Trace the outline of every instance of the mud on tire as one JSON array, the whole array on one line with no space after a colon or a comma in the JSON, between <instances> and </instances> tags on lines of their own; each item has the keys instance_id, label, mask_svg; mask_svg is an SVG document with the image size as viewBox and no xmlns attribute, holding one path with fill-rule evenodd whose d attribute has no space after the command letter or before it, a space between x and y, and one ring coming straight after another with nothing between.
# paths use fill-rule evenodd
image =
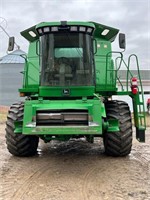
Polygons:
<instances>
[{"instance_id":1,"label":"mud on tire","mask_svg":"<svg viewBox=\"0 0 150 200\"><path fill-rule=\"evenodd\" d=\"M10 108L8 112L7 120L6 125L6 142L8 151L12 154L16 156L31 156L35 154L36 154L38 145L39 138L35 136L27 136L20 133L15 134L14 131L15 127L14 123L19 120L23 120L24 107L24 103L22 102L18 102L20 103L14 103Z\"/></svg>"},{"instance_id":2,"label":"mud on tire","mask_svg":"<svg viewBox=\"0 0 150 200\"><path fill-rule=\"evenodd\" d=\"M129 154L131 150L132 144L132 126L131 115L129 107L127 103L122 101L118 101L112 100L114 101L107 101L105 105L106 109L107 117L109 119L116 119L119 121L119 125L120 131L118 132L109 132L105 133L103 140L104 140L105 153L108 155L113 156L125 156Z\"/></svg>"}]
</instances>

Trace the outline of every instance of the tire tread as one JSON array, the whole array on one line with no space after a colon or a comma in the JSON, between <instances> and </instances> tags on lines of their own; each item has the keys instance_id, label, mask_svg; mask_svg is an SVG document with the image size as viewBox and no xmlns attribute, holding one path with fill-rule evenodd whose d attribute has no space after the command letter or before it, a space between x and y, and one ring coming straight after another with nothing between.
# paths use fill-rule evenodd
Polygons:
<instances>
[{"instance_id":1,"label":"tire tread","mask_svg":"<svg viewBox=\"0 0 150 200\"><path fill-rule=\"evenodd\" d=\"M120 131L116 132L109 132L105 133L104 138L104 142L105 152L107 155L114 156L126 156L131 152L132 144L132 124L131 115L129 107L127 103L122 101L113 100L111 101L107 101L105 105L106 107L107 118L110 119L116 119L119 121L119 125Z\"/></svg>"},{"instance_id":2,"label":"tire tread","mask_svg":"<svg viewBox=\"0 0 150 200\"><path fill-rule=\"evenodd\" d=\"M23 120L24 104L23 102L17 102L19 103L14 103L10 108L8 112L7 120L6 125L6 135L5 135L7 147L8 151L12 154L16 156L31 156L36 154L38 145L39 138L36 136L30 136L24 135L20 133L15 134L14 131L15 127L14 123L19 120Z\"/></svg>"}]
</instances>

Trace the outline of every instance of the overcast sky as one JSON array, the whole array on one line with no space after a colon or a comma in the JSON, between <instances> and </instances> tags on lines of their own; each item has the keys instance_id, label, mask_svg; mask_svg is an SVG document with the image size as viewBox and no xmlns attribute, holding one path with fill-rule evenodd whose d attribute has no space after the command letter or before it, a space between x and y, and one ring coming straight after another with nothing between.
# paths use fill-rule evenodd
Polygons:
<instances>
[{"instance_id":1,"label":"overcast sky","mask_svg":"<svg viewBox=\"0 0 150 200\"><path fill-rule=\"evenodd\" d=\"M20 34L21 31L26 29L40 22L47 21L60 21L64 20L81 21L93 21L120 29L120 32L126 33L127 43L127 49L125 53L127 55L131 53L134 53L138 55L141 67L141 68L146 69L150 69L150 0L85 0L0 0L0 17L6 19L7 23L6 29L8 33L16 38L16 42L20 45L21 49L27 52L28 43ZM0 30L0 57L5 56L8 42L8 37L4 32ZM116 50L118 45L118 39L114 43L114 50ZM1 24L4 26L6 24Z\"/></svg>"}]
</instances>

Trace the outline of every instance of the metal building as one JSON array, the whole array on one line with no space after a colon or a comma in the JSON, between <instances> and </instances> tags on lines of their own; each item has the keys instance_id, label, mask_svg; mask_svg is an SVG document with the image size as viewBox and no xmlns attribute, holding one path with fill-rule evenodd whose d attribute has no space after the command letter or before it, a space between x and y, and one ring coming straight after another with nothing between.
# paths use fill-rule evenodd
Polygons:
<instances>
[{"instance_id":1,"label":"metal building","mask_svg":"<svg viewBox=\"0 0 150 200\"><path fill-rule=\"evenodd\" d=\"M5 105L9 106L16 101L23 100L19 97L18 88L21 88L22 84L22 74L19 72L22 72L24 70L24 66L25 60L23 57L25 54L25 52L19 49L18 49L13 52L1 58L0 59L0 105Z\"/></svg>"}]
</instances>

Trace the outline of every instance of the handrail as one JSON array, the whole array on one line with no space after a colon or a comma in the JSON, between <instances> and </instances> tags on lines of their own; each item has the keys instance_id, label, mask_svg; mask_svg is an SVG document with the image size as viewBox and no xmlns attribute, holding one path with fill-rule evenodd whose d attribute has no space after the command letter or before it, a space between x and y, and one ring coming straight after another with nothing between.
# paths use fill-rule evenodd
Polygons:
<instances>
[{"instance_id":1,"label":"handrail","mask_svg":"<svg viewBox=\"0 0 150 200\"><path fill-rule=\"evenodd\" d=\"M109 54L114 54L112 53L116 54L114 53L118 54L116 53L120 54L121 58L123 58L123 56L122 52L115 51L111 51L107 53L106 58L106 74L105 87L106 89L107 83L107 72L110 71L117 71L113 69L112 70L108 70L108 60ZM111 57L111 56L110 55L110 57ZM121 68L121 65L120 66Z\"/></svg>"},{"instance_id":2,"label":"handrail","mask_svg":"<svg viewBox=\"0 0 150 200\"><path fill-rule=\"evenodd\" d=\"M124 88L122 82L120 80L120 76L119 78L117 73L121 67L122 62L123 58L122 58L118 56L115 60L115 65L117 69L116 70L116 77L119 82L121 86L122 91L124 91ZM120 61L118 69L117 67L118 66L117 62L119 58L120 58Z\"/></svg>"},{"instance_id":3,"label":"handrail","mask_svg":"<svg viewBox=\"0 0 150 200\"><path fill-rule=\"evenodd\" d=\"M126 66L127 70L126 82L127 82L126 88L127 92L129 87L128 85L129 81L129 73L132 78L133 76L130 70L129 69L129 65L126 64L124 60L123 61L124 65Z\"/></svg>"},{"instance_id":4,"label":"handrail","mask_svg":"<svg viewBox=\"0 0 150 200\"><path fill-rule=\"evenodd\" d=\"M140 84L141 94L142 98L142 102L144 102L143 90L141 78L139 67L139 64L137 55L133 54L131 54L128 59L128 67L130 65L131 59L133 56L135 58L137 66L138 76ZM143 111L145 114L145 108L143 105ZM145 117L144 120L145 122Z\"/></svg>"},{"instance_id":5,"label":"handrail","mask_svg":"<svg viewBox=\"0 0 150 200\"><path fill-rule=\"evenodd\" d=\"M133 75L130 70L130 69L129 65L130 67L131 58L134 56L136 60L137 66L138 75L140 83L140 87L141 85L142 86L141 78L140 73L138 59L136 55L135 54L131 54L128 59L128 62L127 63L124 61L123 54L122 52L115 51L111 51L107 53L106 58L106 74L105 87L107 84L108 75L107 72L110 71L115 71L116 73L116 77L120 83L122 83L119 80L119 78L117 74L117 73L120 69L123 63L124 65L125 66L127 70L126 81L127 82L126 85L126 90L129 91L129 75L132 79ZM111 58L110 54L120 54L120 56L119 56L115 59L115 63L116 69L108 69L108 60L110 56ZM141 92L143 93L143 88L141 87ZM119 66L117 62L120 58L119 64Z\"/></svg>"},{"instance_id":6,"label":"handrail","mask_svg":"<svg viewBox=\"0 0 150 200\"><path fill-rule=\"evenodd\" d=\"M138 76L139 78L141 89L142 89L141 92L143 92L143 90L141 78L139 67L139 63L138 60L137 55L133 54L131 54L128 59L128 66L129 66L131 61L131 57L135 57L137 65Z\"/></svg>"},{"instance_id":7,"label":"handrail","mask_svg":"<svg viewBox=\"0 0 150 200\"><path fill-rule=\"evenodd\" d=\"M136 125L137 128L139 129L145 127L146 127L146 122L144 112L145 114L144 100L142 83L141 78L140 72L138 59L137 55L133 54L131 54L128 58L127 62L125 62L123 56L122 52L119 52L116 51L112 52L108 52L106 56L106 73L105 88L109 82L108 81L108 72L112 73L111 72L111 71L115 72L115 81L116 79L119 83L121 87L121 89L123 92L125 87L126 89L126 92L131 92L131 88L129 88L129 83L133 77L134 76L130 69L131 59L134 58L136 62L136 66L137 74L139 81L138 93L136 96L131 94L132 98L134 99L133 103L134 111L134 118ZM126 85L124 86L122 83L118 74L118 72L121 68L122 64L124 65L126 72ZM119 54L120 55L113 60L115 61L114 63L115 67L113 69L109 67L111 59L110 59L113 53L115 54ZM112 81L113 85L116 82ZM114 76L112 76L111 79L112 80Z\"/></svg>"},{"instance_id":8,"label":"handrail","mask_svg":"<svg viewBox=\"0 0 150 200\"><path fill-rule=\"evenodd\" d=\"M122 58L120 57L118 56L115 60L116 68L118 66L117 61L119 58L120 58L120 63L118 68L117 69L118 72L121 67L122 62L123 60L123 56Z\"/></svg>"},{"instance_id":9,"label":"handrail","mask_svg":"<svg viewBox=\"0 0 150 200\"><path fill-rule=\"evenodd\" d=\"M120 83L122 90L123 92L124 90L124 89L123 85L120 80L118 76L116 76L119 83Z\"/></svg>"},{"instance_id":10,"label":"handrail","mask_svg":"<svg viewBox=\"0 0 150 200\"><path fill-rule=\"evenodd\" d=\"M119 58L121 60L118 68L117 70L118 72L121 67L122 62L123 63L127 69L127 72L126 81L127 83L126 88L127 92L129 87L128 88L129 77L129 73L132 78L133 76L129 69L129 65L127 65L123 58L124 57L118 57L115 59L115 63L117 67L118 66L117 61ZM117 78L119 78L118 76Z\"/></svg>"}]
</instances>

